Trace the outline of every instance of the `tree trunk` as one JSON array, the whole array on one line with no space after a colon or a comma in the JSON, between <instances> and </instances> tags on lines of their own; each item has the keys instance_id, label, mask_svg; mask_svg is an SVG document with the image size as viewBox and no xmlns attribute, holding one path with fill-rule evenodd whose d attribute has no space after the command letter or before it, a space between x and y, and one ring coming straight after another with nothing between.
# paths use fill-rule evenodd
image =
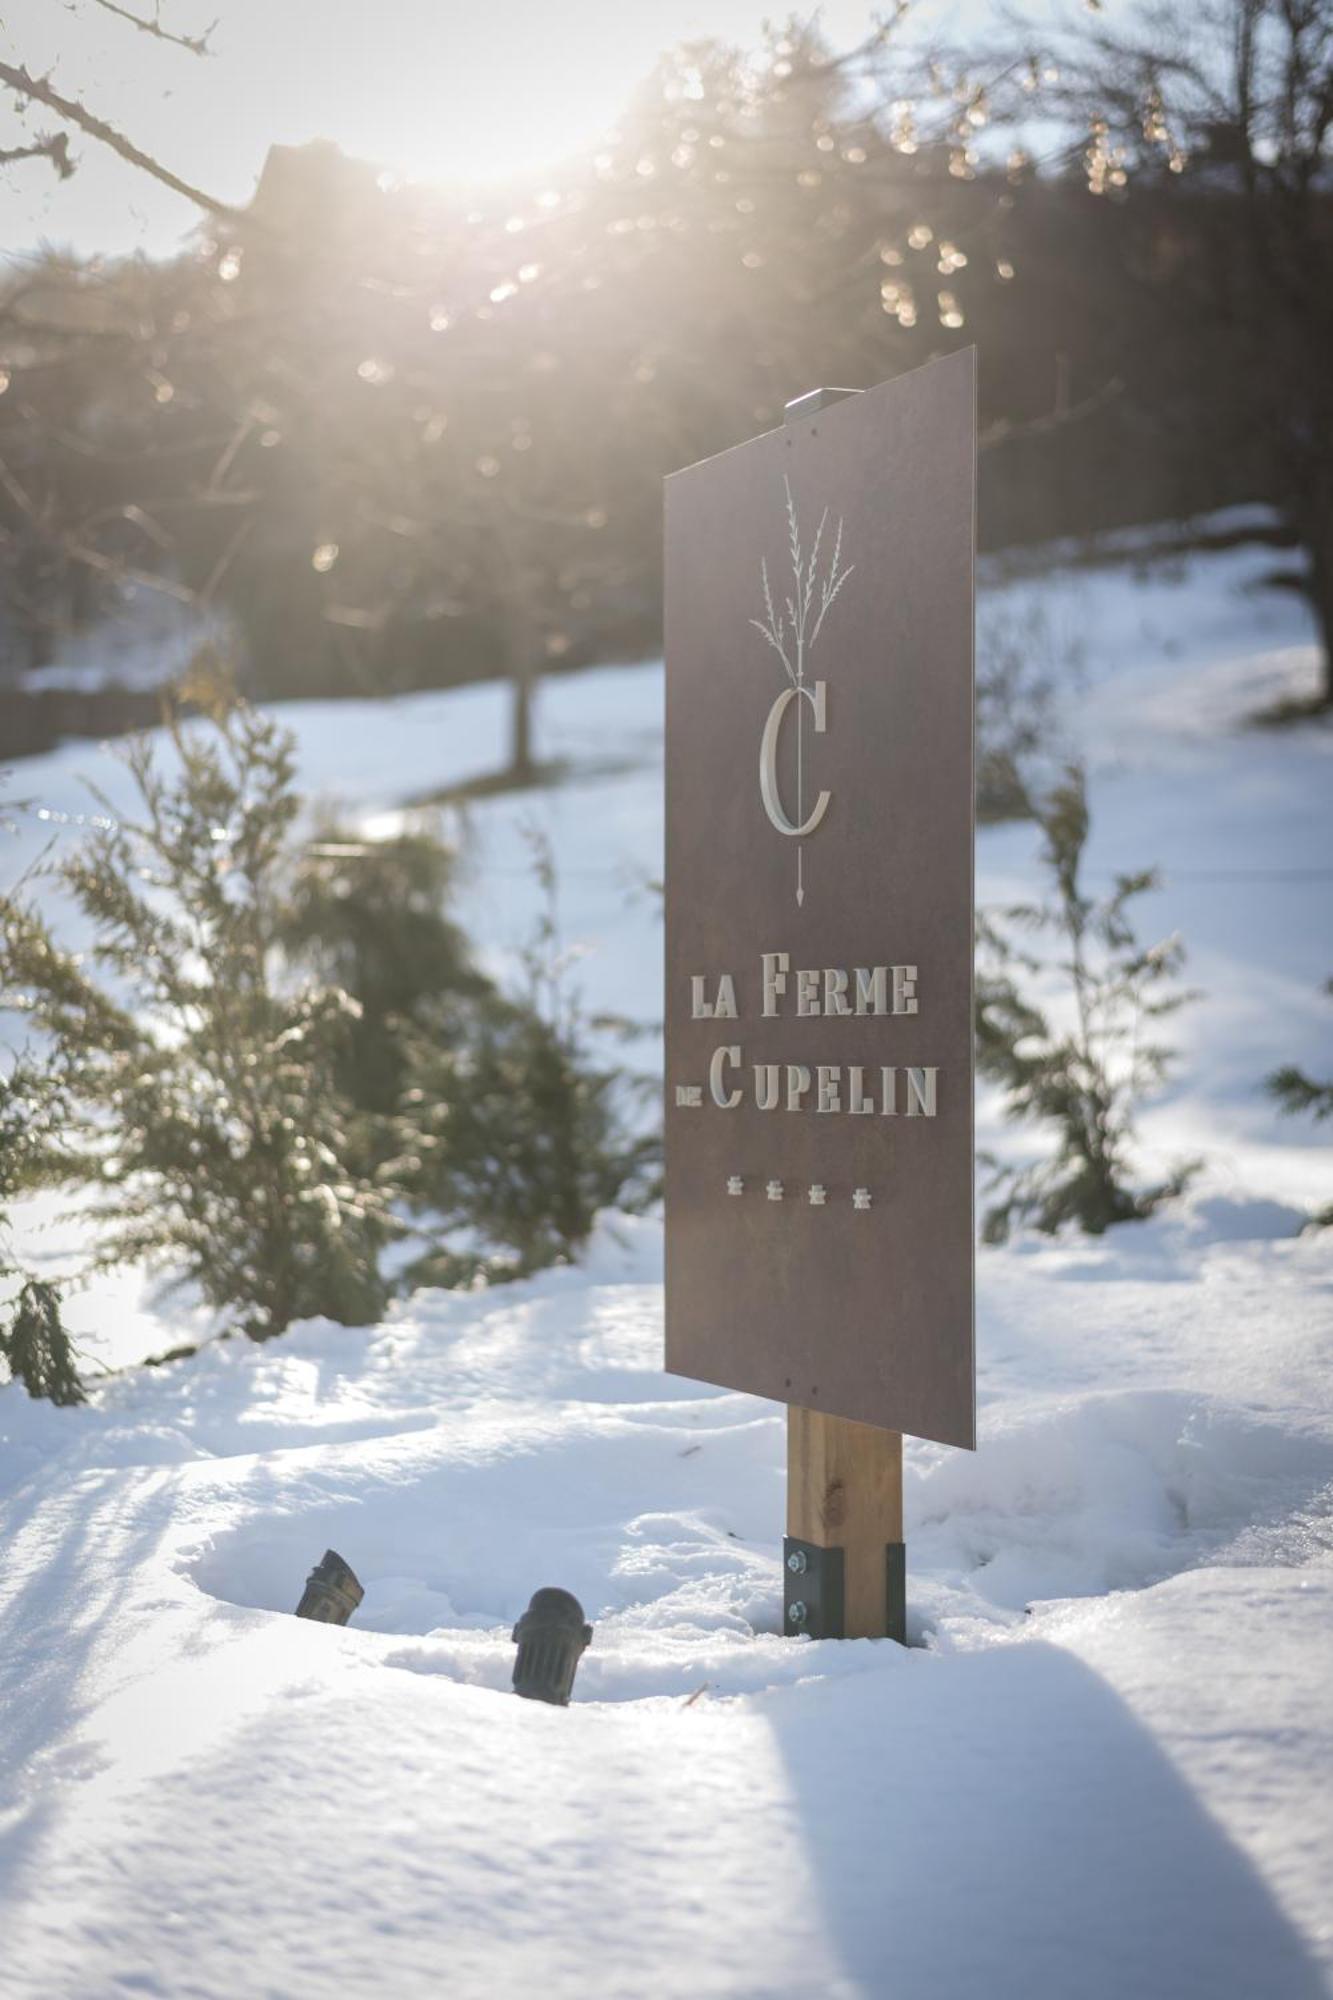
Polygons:
<instances>
[{"instance_id":1,"label":"tree trunk","mask_svg":"<svg viewBox=\"0 0 1333 2000\"><path fill-rule=\"evenodd\" d=\"M1333 492L1323 504L1316 504L1306 521L1305 540L1310 563L1308 585L1322 647L1318 702L1321 707L1333 707Z\"/></svg>"},{"instance_id":2,"label":"tree trunk","mask_svg":"<svg viewBox=\"0 0 1333 2000\"><path fill-rule=\"evenodd\" d=\"M534 622L526 594L527 580L516 550L513 525L502 501L496 505L492 546L493 584L505 663L512 688L509 775L512 784L531 783L535 770L533 751L533 710L538 667Z\"/></svg>"},{"instance_id":3,"label":"tree trunk","mask_svg":"<svg viewBox=\"0 0 1333 2000\"><path fill-rule=\"evenodd\" d=\"M27 665L30 672L51 664L55 650L51 621L40 612L34 611L29 615L25 630Z\"/></svg>"},{"instance_id":4,"label":"tree trunk","mask_svg":"<svg viewBox=\"0 0 1333 2000\"><path fill-rule=\"evenodd\" d=\"M511 650L510 672L512 689L510 775L516 781L525 783L531 780L534 769L532 755L532 715L535 680L530 655L514 646Z\"/></svg>"}]
</instances>

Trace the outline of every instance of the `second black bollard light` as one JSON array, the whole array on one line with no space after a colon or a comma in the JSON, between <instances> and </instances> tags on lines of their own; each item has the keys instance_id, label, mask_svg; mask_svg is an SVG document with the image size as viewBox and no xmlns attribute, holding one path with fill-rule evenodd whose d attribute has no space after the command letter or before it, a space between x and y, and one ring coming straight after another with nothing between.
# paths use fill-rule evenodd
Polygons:
<instances>
[{"instance_id":1,"label":"second black bollard light","mask_svg":"<svg viewBox=\"0 0 1333 2000\"><path fill-rule=\"evenodd\" d=\"M334 1550L328 1550L321 1561L310 1574L295 1615L316 1621L345 1625L362 1601L365 1592L348 1564Z\"/></svg>"},{"instance_id":2,"label":"second black bollard light","mask_svg":"<svg viewBox=\"0 0 1333 2000\"><path fill-rule=\"evenodd\" d=\"M512 1637L518 1648L513 1673L514 1691L525 1698L567 1706L579 1661L592 1638L592 1626L586 1622L581 1604L571 1593L557 1587L543 1587L534 1594L527 1609L513 1629Z\"/></svg>"}]
</instances>

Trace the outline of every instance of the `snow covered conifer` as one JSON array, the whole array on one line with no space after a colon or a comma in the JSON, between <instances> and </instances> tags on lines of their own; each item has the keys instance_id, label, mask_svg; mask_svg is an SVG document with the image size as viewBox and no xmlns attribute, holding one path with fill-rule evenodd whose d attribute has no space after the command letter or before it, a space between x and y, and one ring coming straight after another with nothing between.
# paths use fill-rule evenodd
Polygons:
<instances>
[{"instance_id":1,"label":"snow covered conifer","mask_svg":"<svg viewBox=\"0 0 1333 2000\"><path fill-rule=\"evenodd\" d=\"M377 1258L391 1227L383 1194L348 1166L352 1116L336 1085L353 1003L336 987L288 989L279 982L276 940L291 829L298 810L290 738L255 710L204 691L212 707L207 722L168 727L179 770L164 776L144 739L126 752L139 797L138 822L108 822L58 871L93 935L89 953L77 957L61 947L31 904L10 902L0 954L0 1003L21 1009L59 1065L68 1109L63 1180L97 1187L95 1269L138 1261L192 1283L254 1340L278 1334L295 1319L320 1315L353 1325L376 1319L386 1298Z\"/></svg>"},{"instance_id":2,"label":"snow covered conifer","mask_svg":"<svg viewBox=\"0 0 1333 2000\"><path fill-rule=\"evenodd\" d=\"M1193 996L1174 983L1185 954L1177 938L1144 948L1135 937L1128 905L1157 882L1154 870L1116 877L1111 894L1094 899L1081 886L1089 819L1084 771L1071 765L1037 814L1045 839L1042 857L1056 891L1050 904L1014 906L1007 913L1009 930L983 924L977 988L977 1048L980 1071L1004 1087L1009 1118L1048 1126L1055 1135L1054 1151L1033 1165L1014 1169L990 1160L997 1201L986 1211L982 1233L987 1242L1003 1242L1017 1220L1050 1234L1069 1221L1093 1235L1118 1222L1144 1218L1184 1188L1197 1166L1181 1164L1166 1179L1143 1188L1133 1185L1132 1153L1136 1107L1168 1071L1172 1051L1144 1035L1145 1025L1173 1012ZM1015 971L1036 975L1044 962L1013 943L1014 929L1055 936L1061 954L1054 965L1067 983L1066 1025L1057 1025L1031 995L1020 991Z\"/></svg>"}]
</instances>

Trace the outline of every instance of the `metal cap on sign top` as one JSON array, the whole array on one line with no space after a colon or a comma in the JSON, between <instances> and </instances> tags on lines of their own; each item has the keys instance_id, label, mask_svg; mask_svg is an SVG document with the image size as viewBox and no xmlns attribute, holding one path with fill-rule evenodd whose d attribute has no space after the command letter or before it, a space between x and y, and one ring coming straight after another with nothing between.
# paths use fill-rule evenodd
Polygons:
<instances>
[{"instance_id":1,"label":"metal cap on sign top","mask_svg":"<svg viewBox=\"0 0 1333 2000\"><path fill-rule=\"evenodd\" d=\"M861 394L861 390L833 387L820 387L788 402L784 410L784 421L788 423L816 414L837 401Z\"/></svg>"}]
</instances>

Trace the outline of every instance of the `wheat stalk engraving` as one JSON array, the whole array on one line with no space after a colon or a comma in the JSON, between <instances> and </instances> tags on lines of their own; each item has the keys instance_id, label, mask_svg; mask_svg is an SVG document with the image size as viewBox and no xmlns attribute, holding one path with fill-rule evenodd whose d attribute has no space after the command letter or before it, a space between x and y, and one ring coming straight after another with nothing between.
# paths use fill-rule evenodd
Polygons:
<instances>
[{"instance_id":1,"label":"wheat stalk engraving","mask_svg":"<svg viewBox=\"0 0 1333 2000\"><path fill-rule=\"evenodd\" d=\"M789 477L784 475L789 559L793 582L781 613L776 613L766 557L760 563L765 616L748 620L775 651L794 688L804 684L806 654L814 648L827 613L856 565L841 566L844 521L838 518L832 554L824 571L820 573L819 558L829 517L828 507L823 510L808 557L804 555L798 518Z\"/></svg>"},{"instance_id":2,"label":"wheat stalk engraving","mask_svg":"<svg viewBox=\"0 0 1333 2000\"><path fill-rule=\"evenodd\" d=\"M789 476L784 475L789 564L792 582L780 612L775 605L767 558L760 560L764 617L751 617L749 622L776 654L794 691L805 697L807 664L830 610L856 565L842 566L843 518L838 517L831 551L822 568L820 560L829 520L829 508L824 508L807 555L804 546ZM804 823L803 756L805 698L797 704L797 767L798 823ZM797 840L797 905L804 902L803 843Z\"/></svg>"}]
</instances>

